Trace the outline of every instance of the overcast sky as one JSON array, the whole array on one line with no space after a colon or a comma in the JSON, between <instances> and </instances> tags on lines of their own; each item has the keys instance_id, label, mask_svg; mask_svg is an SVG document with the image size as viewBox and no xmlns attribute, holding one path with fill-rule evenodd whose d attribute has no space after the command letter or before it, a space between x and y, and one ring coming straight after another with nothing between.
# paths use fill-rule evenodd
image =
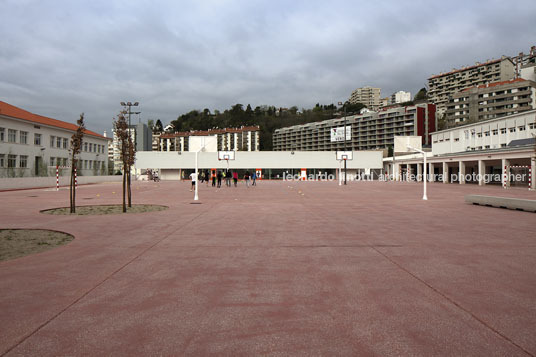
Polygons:
<instances>
[{"instance_id":1,"label":"overcast sky","mask_svg":"<svg viewBox=\"0 0 536 357\"><path fill-rule=\"evenodd\" d=\"M381 87L383 97L399 90L411 91L412 96L425 85L431 75L505 55L516 55L536 44L536 0L492 1L311 1L199 0L195 1L73 0L0 0L0 99L35 113L74 123L81 112L85 112L88 129L100 132L110 129L122 101L139 101L142 121L160 118L164 124L193 109L224 110L235 104L311 107L317 103L328 104L346 100L354 88L365 86Z\"/></svg>"}]
</instances>

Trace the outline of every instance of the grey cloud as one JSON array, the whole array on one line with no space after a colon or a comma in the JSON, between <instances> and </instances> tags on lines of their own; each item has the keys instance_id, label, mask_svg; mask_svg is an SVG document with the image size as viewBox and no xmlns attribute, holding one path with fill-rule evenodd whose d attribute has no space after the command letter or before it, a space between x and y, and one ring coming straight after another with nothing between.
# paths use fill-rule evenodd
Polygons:
<instances>
[{"instance_id":1,"label":"grey cloud","mask_svg":"<svg viewBox=\"0 0 536 357\"><path fill-rule=\"evenodd\" d=\"M413 94L426 84L426 79L433 74L505 54L512 55L533 45L532 27L536 6L533 1L472 3L455 1L448 4L426 1L400 3L396 1L359 2L281 1L182 1L178 2L96 1L88 3L58 0L52 3L37 1L7 1L4 6L5 20L0 25L0 31L6 37L0 43L0 99L32 111L73 122L81 111L86 112L90 128L100 131L111 127L111 118L119 111L119 101L136 100L141 102L142 118L161 118L165 123L192 109L225 109L236 103L262 105L310 107L317 103L334 103L347 98L354 88L366 85L381 87L383 96L398 90L410 90Z\"/></svg>"}]
</instances>

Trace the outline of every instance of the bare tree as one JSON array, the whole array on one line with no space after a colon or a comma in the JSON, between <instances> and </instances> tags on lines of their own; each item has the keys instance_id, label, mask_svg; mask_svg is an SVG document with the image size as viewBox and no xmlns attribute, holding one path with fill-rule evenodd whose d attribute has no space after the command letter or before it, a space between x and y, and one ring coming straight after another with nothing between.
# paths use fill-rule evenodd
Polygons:
<instances>
[{"instance_id":1,"label":"bare tree","mask_svg":"<svg viewBox=\"0 0 536 357\"><path fill-rule=\"evenodd\" d=\"M84 113L80 114L80 118L77 122L78 127L75 133L72 135L70 145L71 143L71 168L70 191L70 213L75 213L76 209L76 195L75 174L75 170L77 166L78 160L78 156L81 150L84 133L85 129L84 118Z\"/></svg>"},{"instance_id":2,"label":"bare tree","mask_svg":"<svg viewBox=\"0 0 536 357\"><path fill-rule=\"evenodd\" d=\"M123 199L123 212L126 212L126 192L127 172L129 171L128 158L129 155L128 150L128 143L129 137L128 124L125 117L125 112L123 111L118 114L117 119L114 124L115 133L118 139L120 147L120 154L121 160L123 164Z\"/></svg>"}]
</instances>

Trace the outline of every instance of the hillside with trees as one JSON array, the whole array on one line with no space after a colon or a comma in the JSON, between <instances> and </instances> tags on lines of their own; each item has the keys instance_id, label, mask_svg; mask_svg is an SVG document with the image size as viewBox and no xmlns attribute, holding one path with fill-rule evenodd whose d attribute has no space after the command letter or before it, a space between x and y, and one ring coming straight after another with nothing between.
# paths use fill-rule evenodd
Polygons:
<instances>
[{"instance_id":1,"label":"hillside with trees","mask_svg":"<svg viewBox=\"0 0 536 357\"><path fill-rule=\"evenodd\" d=\"M203 130L223 128L237 128L243 126L260 126L260 142L261 150L272 150L272 135L275 129L284 127L331 119L344 113L344 106L337 108L334 104L324 105L317 103L313 109L302 109L300 112L296 106L289 108L277 108L273 106L258 106L253 109L249 104L245 107L241 104L235 104L231 108L221 112L216 110L212 113L209 109L197 110L193 110L185 114L180 115L177 119L171 122L175 131L181 132L193 130ZM354 105L346 103L346 114L358 113L364 106L360 104Z\"/></svg>"}]
</instances>

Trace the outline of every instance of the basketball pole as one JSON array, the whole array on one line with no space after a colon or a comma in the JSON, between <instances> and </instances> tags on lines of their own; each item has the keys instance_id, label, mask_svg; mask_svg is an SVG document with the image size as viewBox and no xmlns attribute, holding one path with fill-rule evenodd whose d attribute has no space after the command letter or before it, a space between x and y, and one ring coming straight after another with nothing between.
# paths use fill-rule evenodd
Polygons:
<instances>
[{"instance_id":1,"label":"basketball pole","mask_svg":"<svg viewBox=\"0 0 536 357\"><path fill-rule=\"evenodd\" d=\"M409 149L423 154L423 166L424 164L423 173L424 177L423 178L423 200L427 200L427 160L426 153L422 150L417 149L412 147L408 145L407 148Z\"/></svg>"}]
</instances>

